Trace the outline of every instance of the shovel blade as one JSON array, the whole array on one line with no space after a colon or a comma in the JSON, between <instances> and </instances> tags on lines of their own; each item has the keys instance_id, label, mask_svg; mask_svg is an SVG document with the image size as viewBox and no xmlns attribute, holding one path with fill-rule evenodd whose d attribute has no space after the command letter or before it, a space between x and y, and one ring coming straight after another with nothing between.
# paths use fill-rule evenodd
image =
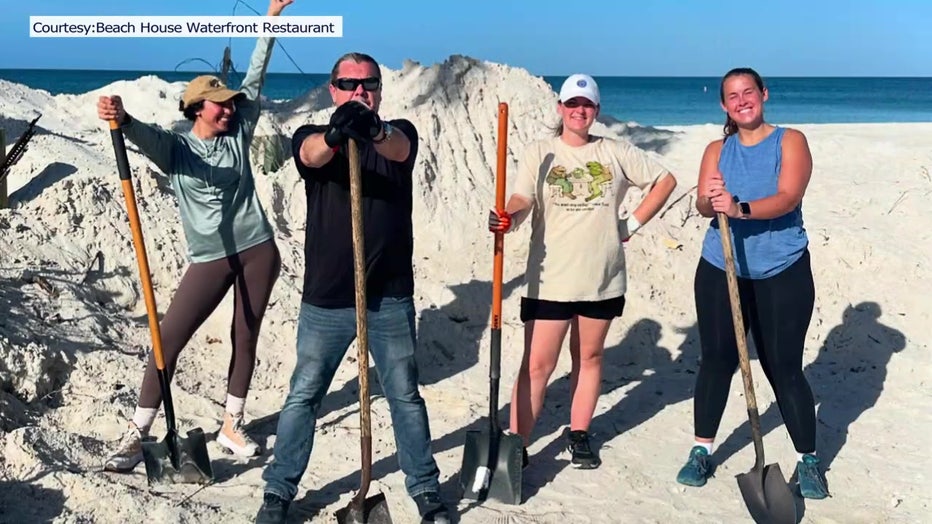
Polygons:
<instances>
[{"instance_id":1,"label":"shovel blade","mask_svg":"<svg viewBox=\"0 0 932 524\"><path fill-rule=\"evenodd\" d=\"M490 482L491 472L488 468L490 445L490 438L487 431L469 430L466 435L462 465L459 477L459 482L462 493L462 498L468 500L479 500L484 496Z\"/></svg>"},{"instance_id":2,"label":"shovel blade","mask_svg":"<svg viewBox=\"0 0 932 524\"><path fill-rule=\"evenodd\" d=\"M747 473L737 475L737 481L747 508L754 521L760 524L797 524L796 502L778 464L770 464L761 469L753 469Z\"/></svg>"},{"instance_id":3,"label":"shovel blade","mask_svg":"<svg viewBox=\"0 0 932 524\"><path fill-rule=\"evenodd\" d=\"M379 492L379 494L366 498L360 506L355 498L350 502L348 506L337 511L335 515L339 524L392 524L392 520L385 495Z\"/></svg>"},{"instance_id":4,"label":"shovel blade","mask_svg":"<svg viewBox=\"0 0 932 524\"><path fill-rule=\"evenodd\" d=\"M187 436L183 438L171 430L161 442L151 437L142 441L142 450L149 484L188 483L208 484L213 481L213 471L207 450L206 437L202 429L196 428L187 432Z\"/></svg>"},{"instance_id":5,"label":"shovel blade","mask_svg":"<svg viewBox=\"0 0 932 524\"><path fill-rule=\"evenodd\" d=\"M493 442L493 436L489 430L480 431L472 430L467 432L464 449L463 462L459 478L463 499L481 501L489 497L511 505L520 505L522 501L522 458L523 442L520 435L497 433L497 446Z\"/></svg>"}]
</instances>

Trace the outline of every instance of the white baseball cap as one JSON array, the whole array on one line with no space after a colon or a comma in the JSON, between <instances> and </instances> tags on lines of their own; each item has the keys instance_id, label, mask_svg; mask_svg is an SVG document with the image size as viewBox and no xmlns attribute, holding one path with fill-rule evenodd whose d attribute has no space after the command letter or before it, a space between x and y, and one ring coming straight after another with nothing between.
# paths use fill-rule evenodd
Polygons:
<instances>
[{"instance_id":1,"label":"white baseball cap","mask_svg":"<svg viewBox=\"0 0 932 524\"><path fill-rule=\"evenodd\" d=\"M584 97L599 106L600 100L599 88L595 81L591 76L583 74L573 74L564 81L559 94L559 101L564 102L575 97Z\"/></svg>"}]
</instances>

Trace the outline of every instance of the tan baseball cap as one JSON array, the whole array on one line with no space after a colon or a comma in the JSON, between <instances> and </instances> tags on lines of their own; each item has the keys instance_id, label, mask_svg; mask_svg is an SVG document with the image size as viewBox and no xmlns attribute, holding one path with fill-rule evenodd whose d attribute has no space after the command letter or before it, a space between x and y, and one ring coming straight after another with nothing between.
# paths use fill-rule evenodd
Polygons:
<instances>
[{"instance_id":1,"label":"tan baseball cap","mask_svg":"<svg viewBox=\"0 0 932 524\"><path fill-rule=\"evenodd\" d=\"M195 78L189 83L182 97L183 110L195 103L205 100L221 103L242 94L242 92L229 89L218 77L210 75L203 75Z\"/></svg>"}]
</instances>

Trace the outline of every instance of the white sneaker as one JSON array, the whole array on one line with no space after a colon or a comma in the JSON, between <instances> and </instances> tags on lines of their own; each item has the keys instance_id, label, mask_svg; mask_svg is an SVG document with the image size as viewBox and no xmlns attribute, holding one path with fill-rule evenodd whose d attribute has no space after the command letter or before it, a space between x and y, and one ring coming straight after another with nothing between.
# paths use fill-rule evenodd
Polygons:
<instances>
[{"instance_id":1,"label":"white sneaker","mask_svg":"<svg viewBox=\"0 0 932 524\"><path fill-rule=\"evenodd\" d=\"M223 425L216 439L219 444L234 454L245 457L252 457L261 453L260 446L246 434L242 427L243 418L242 415L235 415L225 412Z\"/></svg>"},{"instance_id":2,"label":"white sneaker","mask_svg":"<svg viewBox=\"0 0 932 524\"><path fill-rule=\"evenodd\" d=\"M107 471L123 473L132 471L139 463L143 461L143 456L141 443L143 438L146 434L141 431L134 423L130 422L127 430L121 439L116 452L105 462L104 469Z\"/></svg>"}]
</instances>

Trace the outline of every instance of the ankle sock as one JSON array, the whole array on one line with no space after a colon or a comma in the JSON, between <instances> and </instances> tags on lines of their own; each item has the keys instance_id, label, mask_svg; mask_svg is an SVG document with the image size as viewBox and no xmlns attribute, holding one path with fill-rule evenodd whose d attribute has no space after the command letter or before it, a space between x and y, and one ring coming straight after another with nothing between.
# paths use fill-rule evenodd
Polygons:
<instances>
[{"instance_id":1,"label":"ankle sock","mask_svg":"<svg viewBox=\"0 0 932 524\"><path fill-rule=\"evenodd\" d=\"M697 446L705 448L709 455L712 455L713 447L713 442L701 442L697 440L694 442L694 446Z\"/></svg>"},{"instance_id":2,"label":"ankle sock","mask_svg":"<svg viewBox=\"0 0 932 524\"><path fill-rule=\"evenodd\" d=\"M237 416L243 414L245 405L245 398L237 397L227 393L226 406L226 411L232 415Z\"/></svg>"},{"instance_id":3,"label":"ankle sock","mask_svg":"<svg viewBox=\"0 0 932 524\"><path fill-rule=\"evenodd\" d=\"M158 408L145 408L137 406L133 416L132 421L137 428L146 435L153 424L158 412Z\"/></svg>"},{"instance_id":4,"label":"ankle sock","mask_svg":"<svg viewBox=\"0 0 932 524\"><path fill-rule=\"evenodd\" d=\"M803 458L805 455L809 455L816 456L816 452L814 451L807 453L797 453L799 462L803 462Z\"/></svg>"}]
</instances>

